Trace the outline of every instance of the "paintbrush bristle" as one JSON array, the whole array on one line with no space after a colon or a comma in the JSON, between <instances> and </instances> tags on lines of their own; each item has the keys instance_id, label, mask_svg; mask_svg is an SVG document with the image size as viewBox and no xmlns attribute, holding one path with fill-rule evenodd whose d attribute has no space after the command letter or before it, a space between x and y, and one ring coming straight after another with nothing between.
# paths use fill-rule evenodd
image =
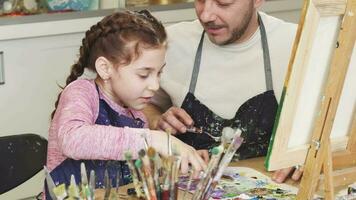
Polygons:
<instances>
[{"instance_id":1,"label":"paintbrush bristle","mask_svg":"<svg viewBox=\"0 0 356 200\"><path fill-rule=\"evenodd\" d=\"M136 168L141 169L142 165L142 161L138 159L135 161L135 164Z\"/></svg>"},{"instance_id":2,"label":"paintbrush bristle","mask_svg":"<svg viewBox=\"0 0 356 200\"><path fill-rule=\"evenodd\" d=\"M72 173L70 180L70 184L72 185L76 185L76 183L74 175Z\"/></svg>"},{"instance_id":3,"label":"paintbrush bristle","mask_svg":"<svg viewBox=\"0 0 356 200\"><path fill-rule=\"evenodd\" d=\"M220 151L218 147L213 147L211 152L213 155L217 155Z\"/></svg>"},{"instance_id":4,"label":"paintbrush bristle","mask_svg":"<svg viewBox=\"0 0 356 200\"><path fill-rule=\"evenodd\" d=\"M156 151L153 147L149 147L147 151L147 155L152 159L154 159L155 155L156 155Z\"/></svg>"},{"instance_id":5,"label":"paintbrush bristle","mask_svg":"<svg viewBox=\"0 0 356 200\"><path fill-rule=\"evenodd\" d=\"M131 152L127 151L126 153L125 151L125 159L128 160L132 160L132 156Z\"/></svg>"},{"instance_id":6,"label":"paintbrush bristle","mask_svg":"<svg viewBox=\"0 0 356 200\"><path fill-rule=\"evenodd\" d=\"M140 158L144 157L146 154L145 150L143 149L141 149L138 153Z\"/></svg>"}]
</instances>

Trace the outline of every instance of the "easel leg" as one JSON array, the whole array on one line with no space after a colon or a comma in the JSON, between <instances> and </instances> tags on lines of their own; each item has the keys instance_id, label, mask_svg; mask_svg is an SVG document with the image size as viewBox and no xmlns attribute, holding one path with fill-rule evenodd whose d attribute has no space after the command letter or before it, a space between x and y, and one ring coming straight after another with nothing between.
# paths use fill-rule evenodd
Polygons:
<instances>
[{"instance_id":1,"label":"easel leg","mask_svg":"<svg viewBox=\"0 0 356 200\"><path fill-rule=\"evenodd\" d=\"M319 146L317 145L313 145L309 151L305 168L298 192L297 197L298 200L308 200L313 199L313 196L316 190L318 182L323 165L323 163L326 159L325 160L326 151L326 147L325 143L322 142L320 149L315 146Z\"/></svg>"},{"instance_id":2,"label":"easel leg","mask_svg":"<svg viewBox=\"0 0 356 200\"><path fill-rule=\"evenodd\" d=\"M328 200L333 200L334 198L334 189L333 178L332 171L333 173L332 166L332 155L331 150L330 139L329 139L326 147L325 158L324 162L323 163L323 170L325 177L325 183L324 181L325 187L325 199Z\"/></svg>"}]
</instances>

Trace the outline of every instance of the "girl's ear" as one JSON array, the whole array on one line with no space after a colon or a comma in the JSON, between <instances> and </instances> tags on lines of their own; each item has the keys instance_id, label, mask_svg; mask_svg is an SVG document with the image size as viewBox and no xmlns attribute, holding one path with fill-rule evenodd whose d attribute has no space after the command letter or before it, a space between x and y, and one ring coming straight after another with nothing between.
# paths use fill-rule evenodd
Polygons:
<instances>
[{"instance_id":1,"label":"girl's ear","mask_svg":"<svg viewBox=\"0 0 356 200\"><path fill-rule=\"evenodd\" d=\"M102 57L98 57L95 62L95 67L98 74L103 80L106 80L110 78L111 76L113 66L111 62L107 59L105 57L101 56Z\"/></svg>"}]
</instances>

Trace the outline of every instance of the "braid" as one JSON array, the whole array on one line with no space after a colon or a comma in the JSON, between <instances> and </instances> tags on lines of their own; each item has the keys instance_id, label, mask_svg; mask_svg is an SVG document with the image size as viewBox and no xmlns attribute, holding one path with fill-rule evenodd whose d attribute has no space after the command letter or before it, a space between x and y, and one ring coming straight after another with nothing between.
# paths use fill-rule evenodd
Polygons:
<instances>
[{"instance_id":1,"label":"braid","mask_svg":"<svg viewBox=\"0 0 356 200\"><path fill-rule=\"evenodd\" d=\"M136 12L127 11L117 12L105 17L86 32L79 50L80 54L77 62L72 65L70 74L67 78L65 87L61 88L63 89L72 82L76 80L83 75L85 68L92 71L96 72L95 66L95 62L98 57L102 56L104 57L114 64L127 64L131 62L133 58L138 56L140 53L140 48L156 48L166 45L166 33L163 25L146 10L142 11ZM61 94L60 93L55 104L55 108L51 115L52 120L58 105ZM135 42L134 48L128 44L131 42Z\"/></svg>"},{"instance_id":2,"label":"braid","mask_svg":"<svg viewBox=\"0 0 356 200\"><path fill-rule=\"evenodd\" d=\"M87 65L87 60L89 59L90 39L95 38L98 33L97 32L95 26L92 26L90 30L86 31L85 37L82 41L82 45L79 50L80 54L80 55L77 62L71 66L71 70L70 74L66 79L66 83L65 87L61 87L59 88L63 89L72 82L78 79L84 72L84 70ZM57 99L55 103L55 109L52 111L51 115L51 119L53 119L54 115L59 103L60 97L62 92L60 92L57 97Z\"/></svg>"}]
</instances>

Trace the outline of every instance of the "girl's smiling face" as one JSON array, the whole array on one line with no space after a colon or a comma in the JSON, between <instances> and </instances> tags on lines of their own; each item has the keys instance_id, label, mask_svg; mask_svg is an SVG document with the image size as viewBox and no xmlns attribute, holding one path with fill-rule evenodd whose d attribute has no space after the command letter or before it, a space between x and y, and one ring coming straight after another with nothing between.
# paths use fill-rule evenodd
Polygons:
<instances>
[{"instance_id":1,"label":"girl's smiling face","mask_svg":"<svg viewBox=\"0 0 356 200\"><path fill-rule=\"evenodd\" d=\"M161 72L165 64L165 59L166 47L161 45L161 47L148 49L142 48L140 53L137 58L127 65L123 66L115 66L110 63L109 62L108 77L104 78L103 84L101 84L105 94L106 94L113 100L120 105L137 110L142 110L147 104L159 88L159 81Z\"/></svg>"}]
</instances>

